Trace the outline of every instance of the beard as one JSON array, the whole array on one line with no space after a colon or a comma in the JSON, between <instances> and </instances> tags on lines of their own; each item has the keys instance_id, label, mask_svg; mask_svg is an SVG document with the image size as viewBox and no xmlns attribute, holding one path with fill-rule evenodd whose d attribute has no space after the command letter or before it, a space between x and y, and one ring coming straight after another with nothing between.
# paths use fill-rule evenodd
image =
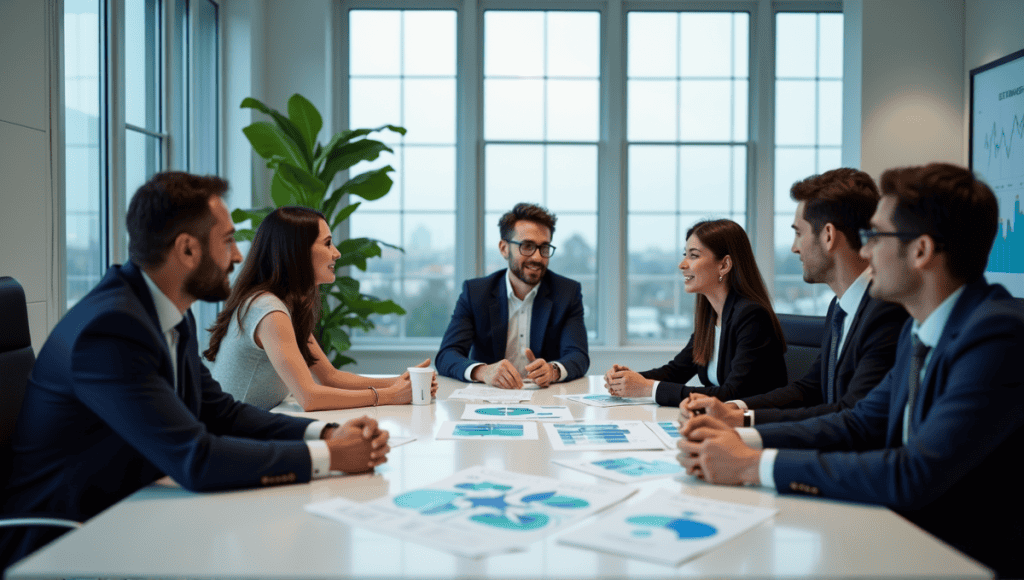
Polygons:
<instances>
[{"instance_id":1,"label":"beard","mask_svg":"<svg viewBox=\"0 0 1024 580\"><path fill-rule=\"evenodd\" d=\"M530 285L535 285L539 283L546 273L547 269L545 265L541 262L527 261L521 264L513 260L509 260L509 268L512 274L522 281ZM537 266L540 270L533 270L525 271L524 266L529 265Z\"/></svg>"},{"instance_id":2,"label":"beard","mask_svg":"<svg viewBox=\"0 0 1024 580\"><path fill-rule=\"evenodd\" d=\"M185 282L185 289L188 294L204 302L219 302L227 299L231 290L228 275L233 269L233 263L225 270L217 266L210 256L208 251L204 251L203 255L197 269L188 276Z\"/></svg>"}]
</instances>

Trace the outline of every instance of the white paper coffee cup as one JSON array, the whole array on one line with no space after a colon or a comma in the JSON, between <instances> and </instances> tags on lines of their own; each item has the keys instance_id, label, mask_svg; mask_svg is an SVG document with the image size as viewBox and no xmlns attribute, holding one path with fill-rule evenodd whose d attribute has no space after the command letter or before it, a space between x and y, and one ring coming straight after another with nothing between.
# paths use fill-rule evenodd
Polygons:
<instances>
[{"instance_id":1,"label":"white paper coffee cup","mask_svg":"<svg viewBox=\"0 0 1024 580\"><path fill-rule=\"evenodd\" d=\"M415 367L409 367L408 370L410 377L412 396L412 404L417 405L429 405L431 402L431 386L433 375L435 371L431 368Z\"/></svg>"}]
</instances>

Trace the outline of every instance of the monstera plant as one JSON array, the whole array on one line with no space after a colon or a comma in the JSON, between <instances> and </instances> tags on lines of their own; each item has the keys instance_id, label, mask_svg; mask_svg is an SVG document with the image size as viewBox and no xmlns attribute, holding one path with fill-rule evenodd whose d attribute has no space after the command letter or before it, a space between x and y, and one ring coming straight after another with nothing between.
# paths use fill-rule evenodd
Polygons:
<instances>
[{"instance_id":1,"label":"monstera plant","mask_svg":"<svg viewBox=\"0 0 1024 580\"><path fill-rule=\"evenodd\" d=\"M346 203L353 195L369 202L388 194L393 182L388 174L395 170L389 165L364 172L349 179L334 190L329 189L337 174L363 161L375 160L384 152L393 152L388 146L367 136L385 130L405 135L403 127L387 125L372 129L347 130L336 134L324 145L317 140L323 124L319 111L304 97L295 93L288 99L286 116L251 97L243 100L240 107L254 109L270 117L270 121L257 121L242 129L255 152L267 161L267 167L274 171L269 194L275 207L232 211L235 224L251 219L251 229L238 230L237 239L251 241L262 219L276 207L298 205L318 210L324 214L332 231L352 215L362 202ZM376 314L405 314L405 309L390 300L383 300L360 293L360 283L348 275L338 275L334 284L323 289L321 318L315 332L336 367L354 363L353 359L344 354L351 346L349 329L357 328L367 331L375 327L369 316ZM399 248L371 238L349 238L336 245L342 256L337 263L339 271L347 265L366 271L368 259L381 256L381 246Z\"/></svg>"}]
</instances>

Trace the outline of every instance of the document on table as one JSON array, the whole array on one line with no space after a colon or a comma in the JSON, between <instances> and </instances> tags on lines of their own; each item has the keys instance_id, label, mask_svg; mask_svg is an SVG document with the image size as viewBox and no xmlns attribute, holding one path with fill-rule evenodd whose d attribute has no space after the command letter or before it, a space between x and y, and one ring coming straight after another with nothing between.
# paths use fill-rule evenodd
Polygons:
<instances>
[{"instance_id":1,"label":"document on table","mask_svg":"<svg viewBox=\"0 0 1024 580\"><path fill-rule=\"evenodd\" d=\"M446 421L441 424L435 437L438 440L452 439L457 440L498 440L502 441L537 440L538 434L537 423L532 421L514 422L488 423L475 421Z\"/></svg>"},{"instance_id":2,"label":"document on table","mask_svg":"<svg viewBox=\"0 0 1024 580\"><path fill-rule=\"evenodd\" d=\"M603 421L601 422L544 424L552 449L557 451L665 450L665 444L641 421Z\"/></svg>"},{"instance_id":3,"label":"document on table","mask_svg":"<svg viewBox=\"0 0 1024 580\"><path fill-rule=\"evenodd\" d=\"M455 400L476 401L494 403L513 403L526 402L531 400L534 392L515 389L505 389L489 386L469 386L454 391L449 395L448 400Z\"/></svg>"},{"instance_id":4,"label":"document on table","mask_svg":"<svg viewBox=\"0 0 1024 580\"><path fill-rule=\"evenodd\" d=\"M639 503L622 506L587 526L578 528L558 539L560 543L673 566L713 549L775 515L777 510L719 501L672 493L666 490L658 490L655 494Z\"/></svg>"},{"instance_id":5,"label":"document on table","mask_svg":"<svg viewBox=\"0 0 1024 580\"><path fill-rule=\"evenodd\" d=\"M603 454L596 458L580 459L553 459L552 462L594 475L610 479L622 483L630 483L678 475L684 472L684 468L679 464L675 452L662 451L660 452L645 452L622 454Z\"/></svg>"},{"instance_id":6,"label":"document on table","mask_svg":"<svg viewBox=\"0 0 1024 580\"><path fill-rule=\"evenodd\" d=\"M517 405L513 404L501 405L490 405L466 404L461 420L507 421L535 421L542 420L571 421L575 420L568 408L563 406Z\"/></svg>"},{"instance_id":7,"label":"document on table","mask_svg":"<svg viewBox=\"0 0 1024 580\"><path fill-rule=\"evenodd\" d=\"M623 397L619 397L606 394L598 394L559 395L555 395L556 398L560 398L593 406L604 407L655 404L653 397L641 397L635 398Z\"/></svg>"},{"instance_id":8,"label":"document on table","mask_svg":"<svg viewBox=\"0 0 1024 580\"><path fill-rule=\"evenodd\" d=\"M679 430L679 421L645 421L646 425L664 442L666 447L670 449L676 449L678 441L681 437Z\"/></svg>"},{"instance_id":9,"label":"document on table","mask_svg":"<svg viewBox=\"0 0 1024 580\"><path fill-rule=\"evenodd\" d=\"M348 524L363 527L450 552L460 556L474 558L524 549L530 544L582 520L632 495L636 490L622 485L592 485L564 482L551 478L496 470L476 466L461 471L432 485L360 504L341 497L304 506L308 512Z\"/></svg>"}]
</instances>

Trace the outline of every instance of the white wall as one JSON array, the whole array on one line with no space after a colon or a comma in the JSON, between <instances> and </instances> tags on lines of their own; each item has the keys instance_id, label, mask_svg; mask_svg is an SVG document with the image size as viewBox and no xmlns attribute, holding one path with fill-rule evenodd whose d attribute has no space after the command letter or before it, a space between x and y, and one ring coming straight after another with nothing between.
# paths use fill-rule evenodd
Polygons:
<instances>
[{"instance_id":1,"label":"white wall","mask_svg":"<svg viewBox=\"0 0 1024 580\"><path fill-rule=\"evenodd\" d=\"M964 36L965 0L864 0L862 17L861 138L861 168L876 178L887 168L938 161L963 163L964 139Z\"/></svg>"},{"instance_id":2,"label":"white wall","mask_svg":"<svg viewBox=\"0 0 1024 580\"><path fill-rule=\"evenodd\" d=\"M963 73L964 93L963 107L965 112L969 109L970 70L1018 51L1024 48L1024 0L976 0L967 3L966 12L964 69ZM967 149L968 137L967 116L963 128L964 149L961 163L967 166L969 153Z\"/></svg>"},{"instance_id":3,"label":"white wall","mask_svg":"<svg viewBox=\"0 0 1024 580\"><path fill-rule=\"evenodd\" d=\"M25 290L34 349L37 353L57 317L57 277L54 273L57 251L55 232L64 232L54 222L51 152L50 89L51 53L49 46L57 32L52 17L53 3L36 0L4 0L0 5L0 94L0 275L14 276Z\"/></svg>"}]
</instances>

